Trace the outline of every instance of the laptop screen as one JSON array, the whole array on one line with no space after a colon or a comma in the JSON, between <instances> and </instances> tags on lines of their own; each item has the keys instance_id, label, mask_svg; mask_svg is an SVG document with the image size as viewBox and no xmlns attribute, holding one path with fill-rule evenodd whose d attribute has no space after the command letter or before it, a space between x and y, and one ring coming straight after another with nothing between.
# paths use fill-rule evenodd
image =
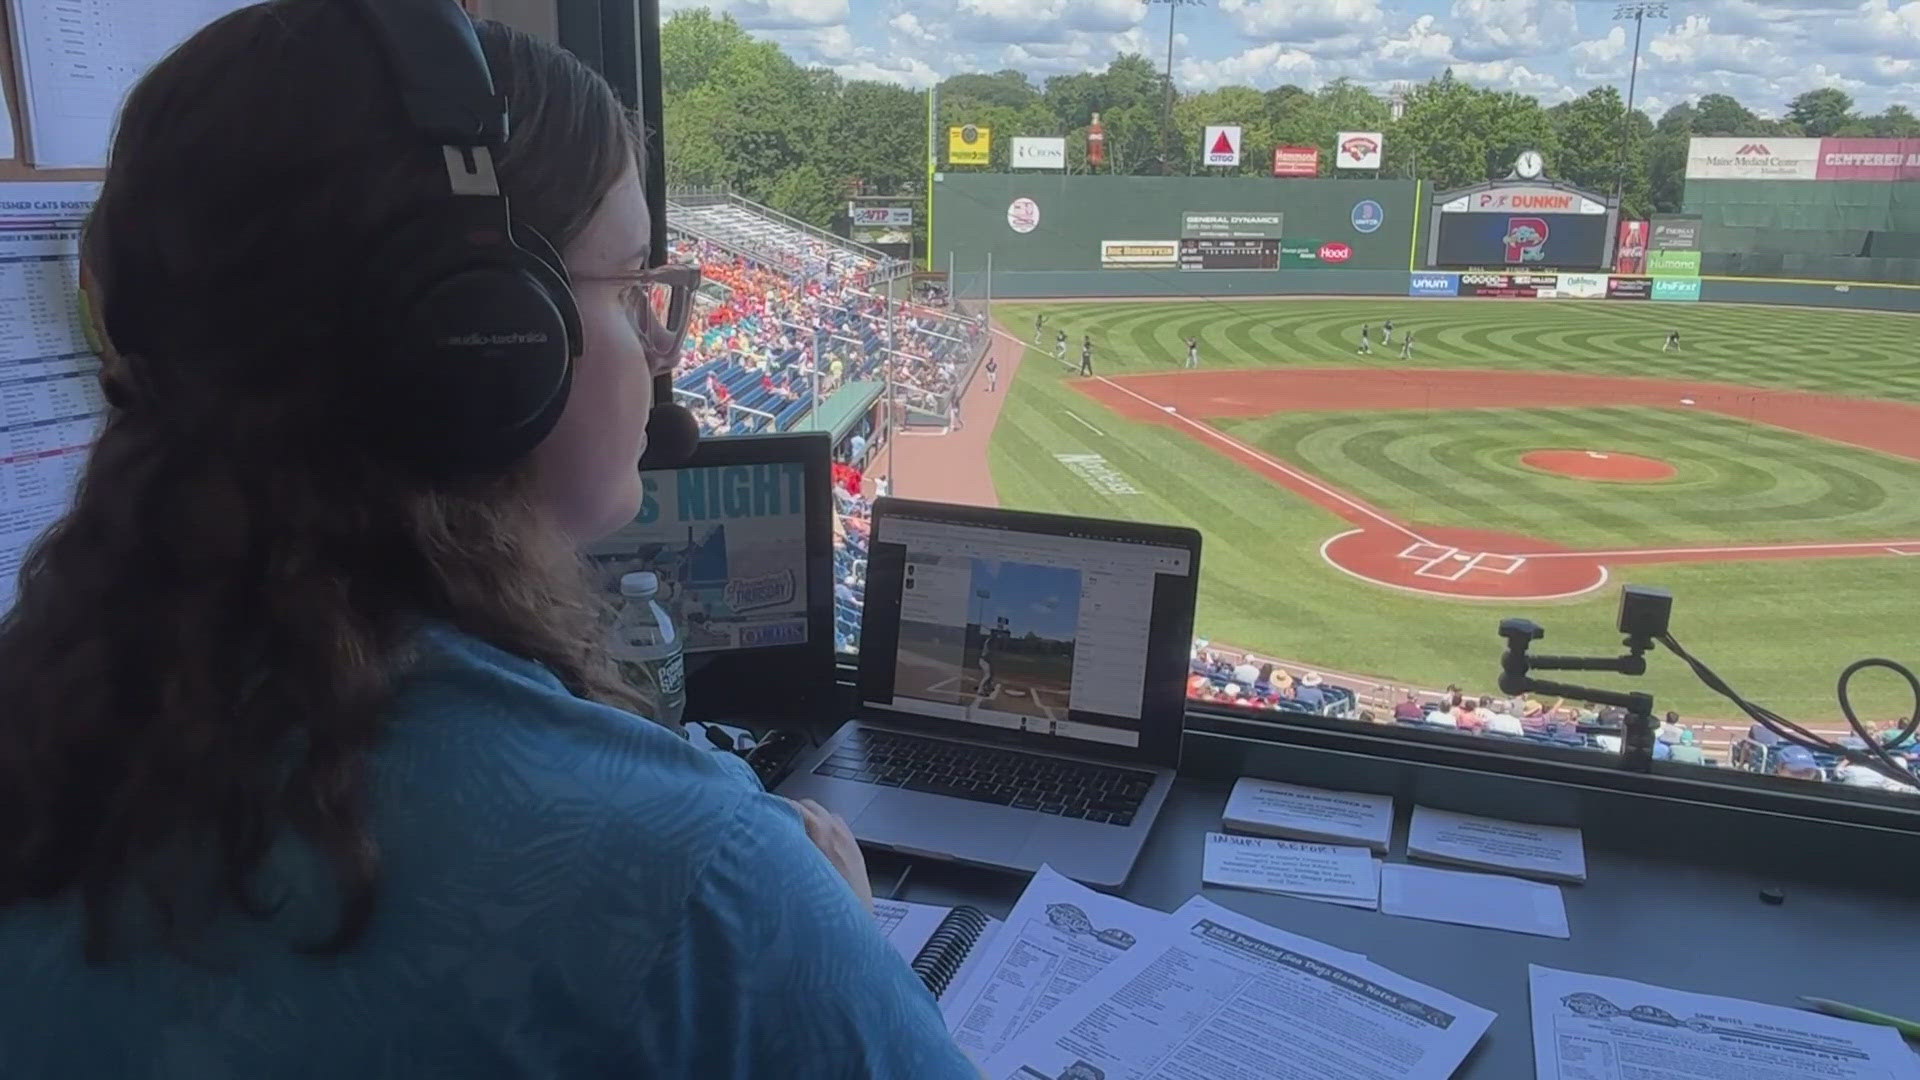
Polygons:
<instances>
[{"instance_id":1,"label":"laptop screen","mask_svg":"<svg viewBox=\"0 0 1920 1080\"><path fill-rule=\"evenodd\" d=\"M1198 537L1182 530L898 502L875 514L862 657L862 693L866 704L1058 744L1082 744L1085 750L1156 751L1164 748L1168 717L1177 743L1197 576Z\"/></svg>"},{"instance_id":2,"label":"laptop screen","mask_svg":"<svg viewBox=\"0 0 1920 1080\"><path fill-rule=\"evenodd\" d=\"M659 579L658 600L682 637L687 677L688 719L751 720L824 706L831 693L831 533L827 446L824 436L761 436L703 441L686 467L642 471L643 496L640 511L630 523L586 552L600 588L617 607L621 576L636 571L653 571Z\"/></svg>"}]
</instances>

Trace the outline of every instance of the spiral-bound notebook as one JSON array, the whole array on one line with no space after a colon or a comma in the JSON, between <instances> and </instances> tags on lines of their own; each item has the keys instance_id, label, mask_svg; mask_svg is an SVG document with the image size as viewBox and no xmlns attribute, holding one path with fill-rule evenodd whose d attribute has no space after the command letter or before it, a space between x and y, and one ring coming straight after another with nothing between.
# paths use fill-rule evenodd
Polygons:
<instances>
[{"instance_id":1,"label":"spiral-bound notebook","mask_svg":"<svg viewBox=\"0 0 1920 1080\"><path fill-rule=\"evenodd\" d=\"M875 899L873 912L884 936L907 961L938 1000L950 989L961 984L981 946L1002 924L972 906L946 907L895 900Z\"/></svg>"}]
</instances>

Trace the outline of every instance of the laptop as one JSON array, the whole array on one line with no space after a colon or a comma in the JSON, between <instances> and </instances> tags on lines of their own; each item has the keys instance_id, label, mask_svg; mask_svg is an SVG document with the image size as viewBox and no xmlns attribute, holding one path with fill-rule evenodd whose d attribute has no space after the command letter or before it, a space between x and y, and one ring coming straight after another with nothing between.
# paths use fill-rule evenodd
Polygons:
<instances>
[{"instance_id":1,"label":"laptop","mask_svg":"<svg viewBox=\"0 0 1920 1080\"><path fill-rule=\"evenodd\" d=\"M659 599L683 638L687 722L729 724L755 728L825 724L834 705L832 502L829 435L819 432L703 439L687 463L672 469L642 470L643 503L635 518L612 536L590 548L586 554L600 588L617 599L620 577L629 572L654 571L661 579Z\"/></svg>"},{"instance_id":2,"label":"laptop","mask_svg":"<svg viewBox=\"0 0 1920 1080\"><path fill-rule=\"evenodd\" d=\"M862 844L911 855L1026 872L1048 863L1065 875L1093 885L1123 885L1167 796L1179 757L1201 542L1194 530L885 498L874 504L858 672L859 713L801 761L777 791L791 798L813 798L844 817Z\"/></svg>"}]
</instances>

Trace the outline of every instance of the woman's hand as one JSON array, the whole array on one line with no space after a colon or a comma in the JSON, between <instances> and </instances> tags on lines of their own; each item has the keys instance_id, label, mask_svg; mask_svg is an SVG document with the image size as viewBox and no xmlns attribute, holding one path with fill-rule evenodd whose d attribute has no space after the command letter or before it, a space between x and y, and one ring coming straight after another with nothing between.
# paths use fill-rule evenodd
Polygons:
<instances>
[{"instance_id":1,"label":"woman's hand","mask_svg":"<svg viewBox=\"0 0 1920 1080\"><path fill-rule=\"evenodd\" d=\"M810 799L788 801L799 812L809 838L847 882L864 907L871 911L874 897L863 856L845 820Z\"/></svg>"}]
</instances>

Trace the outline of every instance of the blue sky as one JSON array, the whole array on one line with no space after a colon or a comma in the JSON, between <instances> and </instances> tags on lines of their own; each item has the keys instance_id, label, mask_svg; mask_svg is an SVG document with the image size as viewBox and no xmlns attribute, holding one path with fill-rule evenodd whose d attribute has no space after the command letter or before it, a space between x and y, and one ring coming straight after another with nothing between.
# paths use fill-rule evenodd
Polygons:
<instances>
[{"instance_id":1,"label":"blue sky","mask_svg":"<svg viewBox=\"0 0 1920 1080\"><path fill-rule=\"evenodd\" d=\"M1206 7L1180 7L1176 24L1174 76L1184 91L1241 83L1263 89L1289 82L1310 87L1344 76L1385 91L1398 81L1422 81L1449 67L1474 83L1533 93L1551 103L1606 83L1625 85L1632 29L1615 22L1612 0L1205 0ZM849 78L882 79L920 88L951 73L1017 68L1035 78L1102 67L1116 51L1139 51L1164 64L1168 7L1130 0L664 0L667 9L704 6L727 11L757 36L777 41L802 63L829 67ZM1920 111L1920 0L1672 0L1668 17L1646 23L1637 103L1655 112L1706 93L1729 92L1760 113L1778 116L1791 96L1817 86L1839 86L1870 112L1898 102Z\"/></svg>"},{"instance_id":2,"label":"blue sky","mask_svg":"<svg viewBox=\"0 0 1920 1080\"><path fill-rule=\"evenodd\" d=\"M1000 617L1007 617L1012 635L1020 636L1030 632L1055 640L1071 640L1076 632L1081 586L1080 573L1075 569L993 560L973 559L968 617L984 614L984 625L993 626ZM971 595L981 590L989 591L990 597L983 601Z\"/></svg>"}]
</instances>

